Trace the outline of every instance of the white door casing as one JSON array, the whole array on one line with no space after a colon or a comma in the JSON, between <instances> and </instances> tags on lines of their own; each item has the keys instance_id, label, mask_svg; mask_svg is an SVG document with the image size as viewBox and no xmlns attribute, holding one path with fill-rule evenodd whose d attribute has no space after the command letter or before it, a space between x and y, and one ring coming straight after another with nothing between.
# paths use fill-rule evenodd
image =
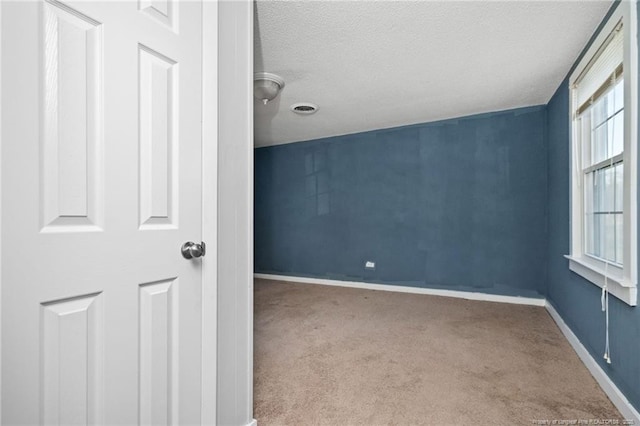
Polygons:
<instances>
[{"instance_id":1,"label":"white door casing","mask_svg":"<svg viewBox=\"0 0 640 426\"><path fill-rule=\"evenodd\" d=\"M218 2L219 23L218 78L220 82L218 93L220 108L218 112L218 219L218 289L217 382L219 391L217 397L217 421L223 425L253 425L253 227L253 69L253 23L254 3L250 0L232 0Z\"/></svg>"},{"instance_id":2,"label":"white door casing","mask_svg":"<svg viewBox=\"0 0 640 426\"><path fill-rule=\"evenodd\" d=\"M2 2L2 420L4 424L195 424L201 422L202 335L202 260L185 260L180 254L180 245L187 240L199 242L202 234L202 10L200 2L152 1L132 2Z\"/></svg>"}]
</instances>

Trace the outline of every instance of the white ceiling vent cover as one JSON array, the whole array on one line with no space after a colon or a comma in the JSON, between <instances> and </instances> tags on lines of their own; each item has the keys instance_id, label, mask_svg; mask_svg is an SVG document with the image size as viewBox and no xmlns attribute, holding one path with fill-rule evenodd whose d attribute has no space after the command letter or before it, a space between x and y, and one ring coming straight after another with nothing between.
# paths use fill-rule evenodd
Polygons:
<instances>
[{"instance_id":1,"label":"white ceiling vent cover","mask_svg":"<svg viewBox=\"0 0 640 426\"><path fill-rule=\"evenodd\" d=\"M295 113L302 115L309 115L314 113L318 111L318 106L314 104L306 102L302 102L300 103L296 103L292 105L291 105L290 109Z\"/></svg>"}]
</instances>

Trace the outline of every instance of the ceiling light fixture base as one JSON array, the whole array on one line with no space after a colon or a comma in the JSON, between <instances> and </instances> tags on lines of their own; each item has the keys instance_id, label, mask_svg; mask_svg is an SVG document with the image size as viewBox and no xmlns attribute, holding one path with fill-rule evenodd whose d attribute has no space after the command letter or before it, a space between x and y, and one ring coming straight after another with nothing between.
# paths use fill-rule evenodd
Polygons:
<instances>
[{"instance_id":1,"label":"ceiling light fixture base","mask_svg":"<svg viewBox=\"0 0 640 426\"><path fill-rule=\"evenodd\" d=\"M285 85L284 80L279 76L271 73L263 72L254 73L254 97L257 99L262 101L265 105L270 101L276 98Z\"/></svg>"}]
</instances>

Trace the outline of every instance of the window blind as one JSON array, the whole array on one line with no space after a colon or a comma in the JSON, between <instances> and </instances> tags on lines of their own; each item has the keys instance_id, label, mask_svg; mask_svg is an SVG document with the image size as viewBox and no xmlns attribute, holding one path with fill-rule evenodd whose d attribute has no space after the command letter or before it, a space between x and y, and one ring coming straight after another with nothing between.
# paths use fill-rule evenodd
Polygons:
<instances>
[{"instance_id":1,"label":"window blind","mask_svg":"<svg viewBox=\"0 0 640 426\"><path fill-rule=\"evenodd\" d=\"M622 74L622 65L624 56L623 51L623 39L622 22L620 22L605 41L590 63L587 65L574 84L576 107L575 114L579 115L603 94L608 90Z\"/></svg>"}]
</instances>

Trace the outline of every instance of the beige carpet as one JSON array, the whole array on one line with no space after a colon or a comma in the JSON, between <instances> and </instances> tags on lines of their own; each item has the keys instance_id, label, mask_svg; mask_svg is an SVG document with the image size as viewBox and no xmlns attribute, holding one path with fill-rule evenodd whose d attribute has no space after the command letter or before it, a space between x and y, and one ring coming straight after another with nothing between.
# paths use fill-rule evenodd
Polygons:
<instances>
[{"instance_id":1,"label":"beige carpet","mask_svg":"<svg viewBox=\"0 0 640 426\"><path fill-rule=\"evenodd\" d=\"M255 341L254 416L260 425L296 425L469 424L490 425L533 424L535 420L621 419L620 415L581 362L544 308L430 296L256 280L255 291Z\"/></svg>"},{"instance_id":2,"label":"beige carpet","mask_svg":"<svg viewBox=\"0 0 640 426\"><path fill-rule=\"evenodd\" d=\"M259 426L286 425L478 424L486 425L539 424L537 420L621 419L620 414L595 382L544 308L409 294L256 280L255 293L255 359L254 414Z\"/></svg>"}]
</instances>

